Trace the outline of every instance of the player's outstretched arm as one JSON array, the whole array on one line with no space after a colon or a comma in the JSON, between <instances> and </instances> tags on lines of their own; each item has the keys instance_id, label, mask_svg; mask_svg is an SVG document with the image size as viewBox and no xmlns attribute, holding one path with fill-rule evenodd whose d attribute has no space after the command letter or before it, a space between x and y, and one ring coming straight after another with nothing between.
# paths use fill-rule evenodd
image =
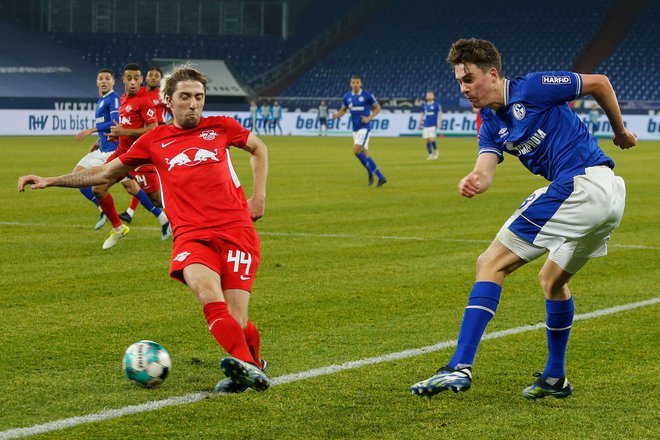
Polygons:
<instances>
[{"instance_id":1,"label":"player's outstretched arm","mask_svg":"<svg viewBox=\"0 0 660 440\"><path fill-rule=\"evenodd\" d=\"M635 134L627 130L624 124L616 95L614 90L607 76L595 74L582 74L582 95L591 95L596 101L606 114L614 133L614 143L622 149L626 149L631 148L636 145L637 139Z\"/></svg>"},{"instance_id":2,"label":"player's outstretched arm","mask_svg":"<svg viewBox=\"0 0 660 440\"><path fill-rule=\"evenodd\" d=\"M495 175L496 167L499 161L499 157L497 155L489 153L481 153L478 157L473 170L459 182L459 193L463 196L469 198L486 191L491 185Z\"/></svg>"},{"instance_id":3,"label":"player's outstretched arm","mask_svg":"<svg viewBox=\"0 0 660 440\"><path fill-rule=\"evenodd\" d=\"M97 132L96 126L91 128L81 131L76 134L76 139L77 141L81 141L86 137L96 132Z\"/></svg>"},{"instance_id":4,"label":"player's outstretched arm","mask_svg":"<svg viewBox=\"0 0 660 440\"><path fill-rule=\"evenodd\" d=\"M250 162L253 173L253 180L254 180L252 197L248 200L248 204L252 220L256 221L264 215L265 210L266 185L268 170L268 153L266 145L254 134L250 134L246 145L244 149L252 154Z\"/></svg>"},{"instance_id":5,"label":"player's outstretched arm","mask_svg":"<svg viewBox=\"0 0 660 440\"><path fill-rule=\"evenodd\" d=\"M132 170L133 168L123 164L119 159L115 159L110 162L98 167L94 167L75 173L54 177L44 177L33 175L28 175L20 177L18 183L18 192L24 192L26 186L30 185L32 189L43 189L53 186L61 187L80 188L104 184L116 181L121 176Z\"/></svg>"}]
</instances>

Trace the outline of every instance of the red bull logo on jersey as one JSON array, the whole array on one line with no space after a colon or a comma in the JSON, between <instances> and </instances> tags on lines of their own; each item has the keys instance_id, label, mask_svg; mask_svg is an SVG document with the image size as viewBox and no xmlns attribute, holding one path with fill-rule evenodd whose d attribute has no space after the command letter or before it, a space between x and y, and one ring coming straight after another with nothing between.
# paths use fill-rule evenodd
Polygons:
<instances>
[{"instance_id":1,"label":"red bull logo on jersey","mask_svg":"<svg viewBox=\"0 0 660 440\"><path fill-rule=\"evenodd\" d=\"M170 171L176 166L195 166L206 161L211 160L216 162L220 162L217 156L218 151L216 148L214 152L196 147L192 147L185 150L171 158L166 158L165 161L169 166L168 171Z\"/></svg>"},{"instance_id":2,"label":"red bull logo on jersey","mask_svg":"<svg viewBox=\"0 0 660 440\"><path fill-rule=\"evenodd\" d=\"M207 131L203 131L200 135L201 138L205 140L210 141L216 138L217 137L217 133L213 130L205 130Z\"/></svg>"}]
</instances>

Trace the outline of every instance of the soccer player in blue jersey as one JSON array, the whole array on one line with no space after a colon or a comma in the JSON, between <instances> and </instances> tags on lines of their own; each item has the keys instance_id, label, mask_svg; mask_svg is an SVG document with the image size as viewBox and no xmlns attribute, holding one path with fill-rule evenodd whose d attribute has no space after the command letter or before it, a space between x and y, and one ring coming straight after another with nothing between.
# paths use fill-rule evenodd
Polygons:
<instances>
[{"instance_id":1,"label":"soccer player in blue jersey","mask_svg":"<svg viewBox=\"0 0 660 440\"><path fill-rule=\"evenodd\" d=\"M99 133L99 140L90 147L89 151L78 163L72 172L76 172L96 166L101 166L105 161L117 148L119 142L108 140L111 126L119 122L119 115L120 97L114 91L115 79L113 71L104 68L98 72L96 82L100 98L97 103L95 114L95 126L77 133L76 138L79 142L93 133ZM100 212L100 217L94 228L99 230L108 220L90 186L79 190L82 194L96 205Z\"/></svg>"},{"instance_id":2,"label":"soccer player in blue jersey","mask_svg":"<svg viewBox=\"0 0 660 440\"><path fill-rule=\"evenodd\" d=\"M422 113L418 125L418 130L423 129L422 136L425 140L428 153L428 160L434 160L438 159L439 155L436 142L436 136L441 127L442 121L442 108L435 100L434 92L430 90L426 92L426 102L422 108Z\"/></svg>"},{"instance_id":3,"label":"soccer player in blue jersey","mask_svg":"<svg viewBox=\"0 0 660 440\"><path fill-rule=\"evenodd\" d=\"M372 93L362 90L362 82L361 77L353 75L350 82L351 90L344 95L341 109L331 116L334 121L342 116L348 111L350 111L353 132L354 146L354 153L358 159L368 171L368 185L374 184L374 174L379 178L377 186L381 187L388 181L378 168L374 160L369 156L368 147L372 120L381 110L380 104Z\"/></svg>"},{"instance_id":4,"label":"soccer player in blue jersey","mask_svg":"<svg viewBox=\"0 0 660 440\"><path fill-rule=\"evenodd\" d=\"M479 152L474 169L459 182L460 195L469 198L485 192L492 184L497 164L504 159L504 153L516 156L530 172L543 176L551 183L529 196L503 226L490 246L477 260L477 275L463 316L456 349L448 364L442 367L431 377L412 386L411 393L428 397L444 390L465 391L472 385L472 368L478 345L488 323L496 312L504 279L516 269L548 252L548 257L539 274L539 280L546 299L548 357L544 371L535 375L538 379L523 391L524 398L535 399L550 396L565 398L574 392L565 374L565 355L575 308L567 282L592 258L607 255L607 241L622 219L625 202L624 180L613 173L614 161L599 148L596 140L566 102L591 94L607 116L614 134L614 144L625 150L636 145L636 136L625 128L615 93L607 77L603 75L589 75L563 71L533 73L511 80L504 78L498 49L489 40L461 39L452 44L447 60L452 65L462 93L480 112L483 120L479 140Z\"/></svg>"}]
</instances>

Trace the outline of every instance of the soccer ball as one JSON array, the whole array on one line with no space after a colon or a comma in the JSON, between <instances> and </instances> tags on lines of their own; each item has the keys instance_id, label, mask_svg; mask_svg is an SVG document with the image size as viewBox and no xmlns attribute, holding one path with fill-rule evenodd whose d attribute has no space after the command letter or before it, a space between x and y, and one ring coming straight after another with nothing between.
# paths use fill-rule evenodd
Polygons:
<instances>
[{"instance_id":1,"label":"soccer ball","mask_svg":"<svg viewBox=\"0 0 660 440\"><path fill-rule=\"evenodd\" d=\"M167 377L171 368L171 360L168 351L161 345L155 342L147 340L141 340L129 346L124 354L122 366L125 374L129 380L139 386L149 388L155 387L162 383Z\"/></svg>"}]
</instances>

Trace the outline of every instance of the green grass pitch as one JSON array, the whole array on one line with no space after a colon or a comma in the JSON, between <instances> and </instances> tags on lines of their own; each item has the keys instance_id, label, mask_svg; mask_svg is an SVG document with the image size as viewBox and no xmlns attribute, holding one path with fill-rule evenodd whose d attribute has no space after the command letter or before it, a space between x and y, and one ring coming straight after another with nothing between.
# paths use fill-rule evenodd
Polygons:
<instances>
[{"instance_id":1,"label":"green grass pitch","mask_svg":"<svg viewBox=\"0 0 660 440\"><path fill-rule=\"evenodd\" d=\"M262 258L251 303L251 316L262 332L262 356L269 360L272 378L424 346L455 339L474 274L474 262L510 214L544 181L528 173L511 155L499 166L494 185L486 194L468 200L458 196L457 183L472 168L476 151L475 139L439 139L440 160L428 162L422 139L372 138L370 151L390 182L382 188L367 187L367 174L352 154L350 138L263 137L271 153L266 216L256 224L262 238ZM221 376L217 362L223 354L207 330L201 309L186 287L168 279L171 242L161 242L157 221L140 207L129 235L110 251L100 250L109 228L93 231L98 211L75 190L55 188L18 194L15 183L21 174L60 175L71 171L87 147L70 138L0 137L0 401L0 433L73 417L211 390ZM450 349L274 386L264 393L223 396L46 433L41 438L180 438L291 439L360 438L403 439L660 438L658 379L660 372L658 305L650 306L575 323L569 345L567 368L576 393L567 400L526 401L520 394L546 362L545 332L540 330L484 341L476 358L474 387L466 394L443 393L428 401L409 394L408 386L432 374L453 353ZM628 190L626 214L611 243L609 256L590 262L571 282L578 314L659 297L660 264L660 142L642 142L631 151L622 151L603 140L603 149L617 161L616 172L625 178ZM498 313L487 329L488 333L545 321L544 299L536 278L542 260L520 269L506 281ZM130 384L121 374L122 353L128 345L143 338L161 342L172 354L173 372L162 387L148 391ZM248 195L252 186L247 153L234 151L233 156ZM120 212L130 200L119 186L112 189Z\"/></svg>"}]
</instances>

